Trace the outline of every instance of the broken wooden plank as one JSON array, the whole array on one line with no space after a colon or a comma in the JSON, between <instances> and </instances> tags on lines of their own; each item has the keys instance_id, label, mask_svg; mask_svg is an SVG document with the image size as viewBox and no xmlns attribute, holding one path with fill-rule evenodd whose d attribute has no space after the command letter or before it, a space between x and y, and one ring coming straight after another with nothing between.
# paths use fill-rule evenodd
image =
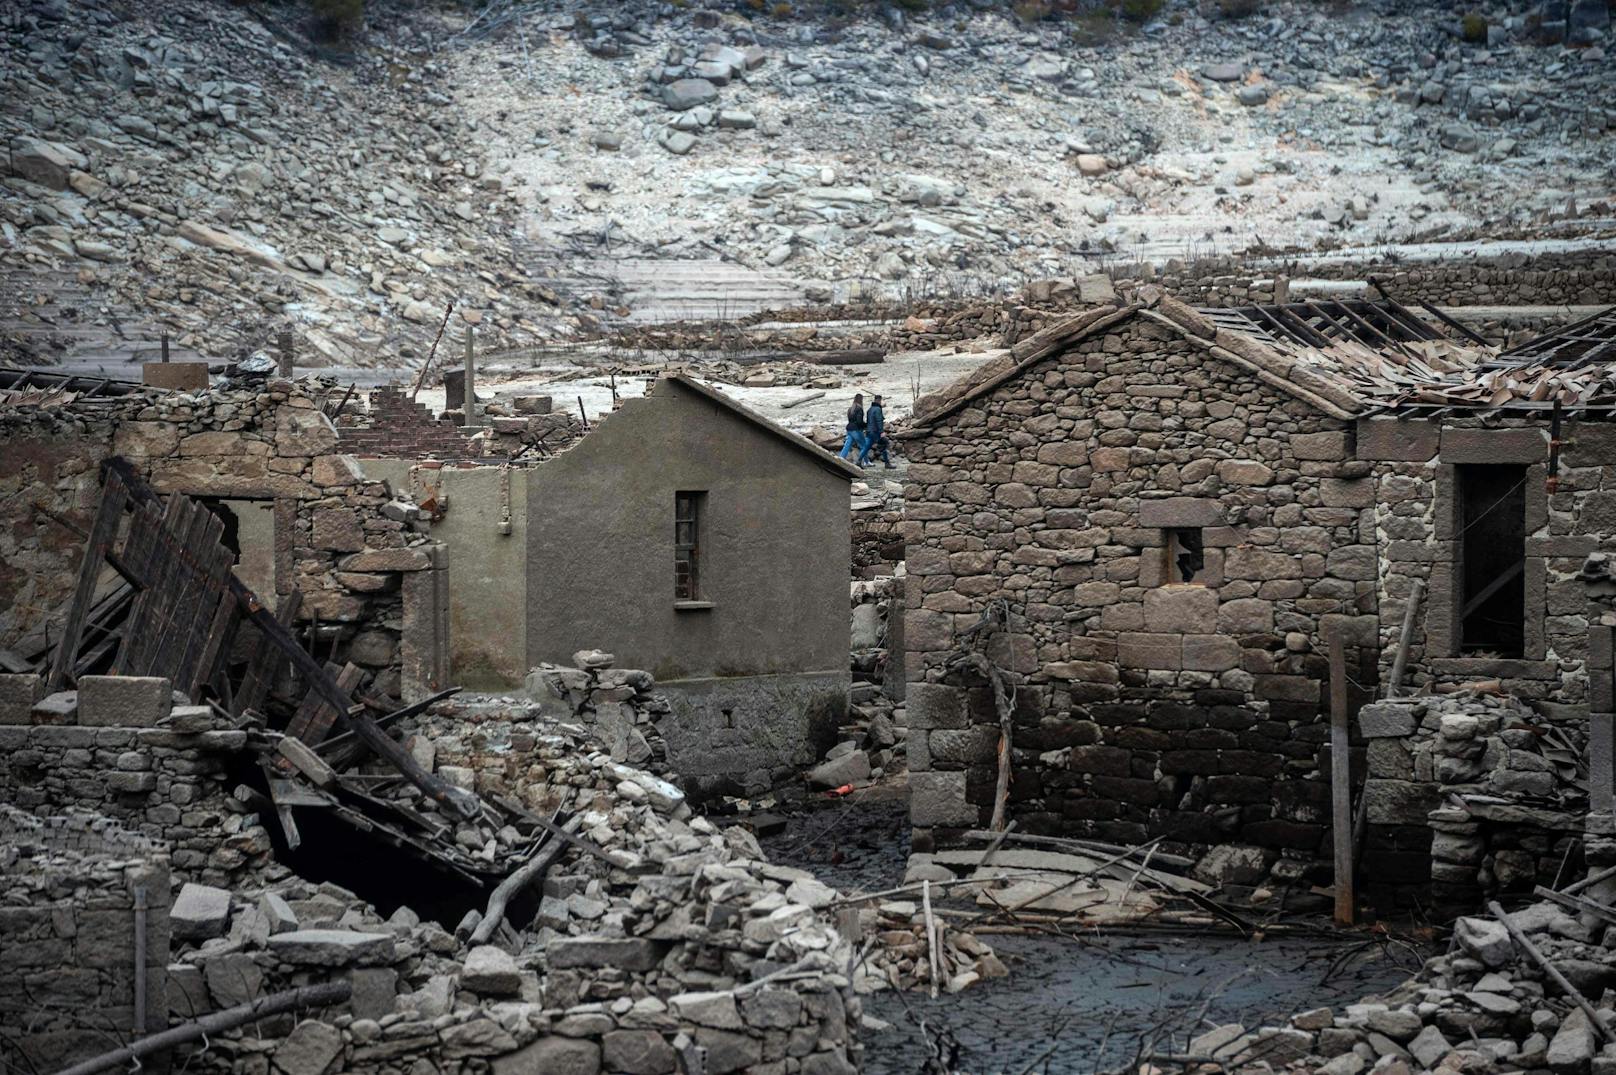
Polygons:
<instances>
[{"instance_id":1,"label":"broken wooden plank","mask_svg":"<svg viewBox=\"0 0 1616 1075\"><path fill-rule=\"evenodd\" d=\"M317 746L325 739L338 716L338 711L317 693L311 690L285 729L286 734L299 740L311 748ZM347 695L351 695L363 677L363 670L351 661L339 670L334 664L328 663L324 666L327 673L333 675L339 688ZM345 706L343 712L350 708Z\"/></svg>"},{"instance_id":2,"label":"broken wooden plank","mask_svg":"<svg viewBox=\"0 0 1616 1075\"><path fill-rule=\"evenodd\" d=\"M263 644L256 646L233 702L233 715L239 716L249 709L261 708L270 688L285 662L285 656L267 641ZM302 592L295 589L279 597L276 619L288 626L293 622L301 606ZM261 635L256 626L252 629Z\"/></svg>"},{"instance_id":3,"label":"broken wooden plank","mask_svg":"<svg viewBox=\"0 0 1616 1075\"><path fill-rule=\"evenodd\" d=\"M81 563L79 577L47 681L46 691L57 691L64 688L70 670L76 662L85 618L89 611L100 576L101 566L117 535L129 493L121 477L109 471L104 480L102 496Z\"/></svg>"},{"instance_id":4,"label":"broken wooden plank","mask_svg":"<svg viewBox=\"0 0 1616 1075\"><path fill-rule=\"evenodd\" d=\"M1334 919L1337 925L1351 925L1355 922L1356 908L1352 862L1352 811L1349 758L1348 696L1344 638L1338 630L1330 635L1328 642L1330 714L1332 833L1334 872Z\"/></svg>"},{"instance_id":5,"label":"broken wooden plank","mask_svg":"<svg viewBox=\"0 0 1616 1075\"><path fill-rule=\"evenodd\" d=\"M334 770L308 746L295 738L287 736L280 739L276 746L281 761L302 774L318 787L328 790L338 786L338 777Z\"/></svg>"}]
</instances>

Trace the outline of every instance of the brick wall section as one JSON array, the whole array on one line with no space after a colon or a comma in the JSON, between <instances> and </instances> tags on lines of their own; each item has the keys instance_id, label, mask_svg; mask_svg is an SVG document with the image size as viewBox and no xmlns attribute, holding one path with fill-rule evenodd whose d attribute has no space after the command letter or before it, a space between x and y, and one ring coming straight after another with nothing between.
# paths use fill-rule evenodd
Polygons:
<instances>
[{"instance_id":1,"label":"brick wall section","mask_svg":"<svg viewBox=\"0 0 1616 1075\"><path fill-rule=\"evenodd\" d=\"M167 1026L166 971L169 954L170 867L162 849L101 820L81 815L40 820L0 805L0 1023L10 1032L0 1036L0 1067L21 1071L54 1071L111 1047L110 1043L159 1031ZM137 1034L134 1025L135 889L144 889L146 909L146 1024Z\"/></svg>"},{"instance_id":2,"label":"brick wall section","mask_svg":"<svg viewBox=\"0 0 1616 1075\"><path fill-rule=\"evenodd\" d=\"M401 387L383 386L369 393L369 415L344 416L345 420L339 427L342 448L355 455L389 458L460 458L471 454L470 441L452 422L436 419L425 405L413 401Z\"/></svg>"},{"instance_id":3,"label":"brick wall section","mask_svg":"<svg viewBox=\"0 0 1616 1075\"><path fill-rule=\"evenodd\" d=\"M1323 757L1326 628L1372 642L1376 579L1370 467L1350 459L1350 427L1214 358L1170 329L1137 317L1042 362L908 442L906 639L914 822L918 830L959 828L986 820L994 781L997 720L989 692L945 669L962 629L975 623L991 598L1006 596L1013 612L1011 629L994 637L988 653L1020 681L1012 811L1026 831L1082 832L1131 842L1159 832L1189 844L1246 843L1306 860L1325 851L1328 799ZM1206 548L1204 585L1177 583L1168 575L1164 526L1202 525ZM963 707L953 700L950 686L965 688Z\"/></svg>"}]
</instances>

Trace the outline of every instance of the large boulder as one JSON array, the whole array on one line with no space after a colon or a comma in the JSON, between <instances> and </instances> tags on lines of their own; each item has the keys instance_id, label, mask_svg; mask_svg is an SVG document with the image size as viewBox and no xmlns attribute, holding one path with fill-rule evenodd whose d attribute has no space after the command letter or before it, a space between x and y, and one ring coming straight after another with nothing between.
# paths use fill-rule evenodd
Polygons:
<instances>
[{"instance_id":1,"label":"large boulder","mask_svg":"<svg viewBox=\"0 0 1616 1075\"><path fill-rule=\"evenodd\" d=\"M682 112L714 101L718 96L718 88L708 79L686 78L676 80L663 88L662 97L664 105L670 110Z\"/></svg>"},{"instance_id":2,"label":"large boulder","mask_svg":"<svg viewBox=\"0 0 1616 1075\"><path fill-rule=\"evenodd\" d=\"M23 137L12 143L10 154L11 172L17 176L56 191L67 190L73 170L86 170L89 166L87 158L70 147L33 137Z\"/></svg>"}]
</instances>

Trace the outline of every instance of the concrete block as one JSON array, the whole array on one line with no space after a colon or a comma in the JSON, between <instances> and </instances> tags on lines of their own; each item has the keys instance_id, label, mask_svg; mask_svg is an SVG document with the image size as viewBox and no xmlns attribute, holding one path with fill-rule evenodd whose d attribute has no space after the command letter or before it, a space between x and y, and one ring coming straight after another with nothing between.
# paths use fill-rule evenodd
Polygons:
<instances>
[{"instance_id":1,"label":"concrete block","mask_svg":"<svg viewBox=\"0 0 1616 1075\"><path fill-rule=\"evenodd\" d=\"M1183 665L1184 670L1213 671L1226 671L1238 667L1241 659L1241 647L1235 639L1213 634L1190 634L1183 637Z\"/></svg>"},{"instance_id":2,"label":"concrete block","mask_svg":"<svg viewBox=\"0 0 1616 1075\"><path fill-rule=\"evenodd\" d=\"M918 827L963 827L977 824L979 811L967 801L966 774L962 772L925 772L911 774L911 822Z\"/></svg>"},{"instance_id":3,"label":"concrete block","mask_svg":"<svg viewBox=\"0 0 1616 1075\"><path fill-rule=\"evenodd\" d=\"M1393 702L1370 703L1361 708L1358 715L1361 737L1368 739L1402 737L1412 735L1418 725L1410 707L1406 704Z\"/></svg>"},{"instance_id":4,"label":"concrete block","mask_svg":"<svg viewBox=\"0 0 1616 1075\"><path fill-rule=\"evenodd\" d=\"M942 684L916 683L908 685L906 702L908 722L910 729L920 731L935 729L961 729L967 726L968 721L963 691L958 688Z\"/></svg>"},{"instance_id":5,"label":"concrete block","mask_svg":"<svg viewBox=\"0 0 1616 1075\"><path fill-rule=\"evenodd\" d=\"M31 711L34 704L42 697L43 680L34 674L0 674L0 724L23 725L31 723Z\"/></svg>"},{"instance_id":6,"label":"concrete block","mask_svg":"<svg viewBox=\"0 0 1616 1075\"><path fill-rule=\"evenodd\" d=\"M1436 457L1441 441L1441 429L1439 425L1425 420L1375 419L1360 419L1357 424L1356 439L1356 457L1361 460L1426 462Z\"/></svg>"},{"instance_id":7,"label":"concrete block","mask_svg":"<svg viewBox=\"0 0 1616 1075\"><path fill-rule=\"evenodd\" d=\"M1127 632L1119 634L1117 641L1117 662L1124 667L1176 670L1182 668L1183 652L1183 635L1177 634L1138 632Z\"/></svg>"},{"instance_id":8,"label":"concrete block","mask_svg":"<svg viewBox=\"0 0 1616 1075\"><path fill-rule=\"evenodd\" d=\"M154 727L169 715L172 705L172 689L169 679L157 677L112 676L84 676L79 681L78 724L94 727Z\"/></svg>"},{"instance_id":9,"label":"concrete block","mask_svg":"<svg viewBox=\"0 0 1616 1075\"><path fill-rule=\"evenodd\" d=\"M1292 434L1289 442L1293 453L1297 459L1312 461L1336 461L1348 459L1351 452L1350 433L1342 432L1323 432L1307 434Z\"/></svg>"},{"instance_id":10,"label":"concrete block","mask_svg":"<svg viewBox=\"0 0 1616 1075\"><path fill-rule=\"evenodd\" d=\"M38 725L69 725L77 723L78 703L78 691L58 691L41 698L32 705L29 716L29 722Z\"/></svg>"},{"instance_id":11,"label":"concrete block","mask_svg":"<svg viewBox=\"0 0 1616 1075\"><path fill-rule=\"evenodd\" d=\"M1173 584L1146 591L1144 603L1146 631L1160 633L1211 634L1217 630L1218 595L1216 591L1204 586L1189 584Z\"/></svg>"},{"instance_id":12,"label":"concrete block","mask_svg":"<svg viewBox=\"0 0 1616 1075\"><path fill-rule=\"evenodd\" d=\"M1426 825L1430 811L1440 804L1440 788L1433 783L1375 779L1368 779L1363 783L1368 821L1373 824Z\"/></svg>"},{"instance_id":13,"label":"concrete block","mask_svg":"<svg viewBox=\"0 0 1616 1075\"><path fill-rule=\"evenodd\" d=\"M223 935L229 921L230 905L230 893L224 889L188 882L182 887L170 910L171 929L175 939L199 941Z\"/></svg>"}]
</instances>

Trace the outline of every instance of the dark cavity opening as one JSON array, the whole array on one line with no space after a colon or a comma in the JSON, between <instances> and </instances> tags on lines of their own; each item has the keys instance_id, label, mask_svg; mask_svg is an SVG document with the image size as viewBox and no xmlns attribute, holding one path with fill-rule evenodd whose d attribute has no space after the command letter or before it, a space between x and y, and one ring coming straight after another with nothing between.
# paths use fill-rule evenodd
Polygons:
<instances>
[{"instance_id":1,"label":"dark cavity opening","mask_svg":"<svg viewBox=\"0 0 1616 1075\"><path fill-rule=\"evenodd\" d=\"M1460 649L1462 653L1489 653L1512 658L1524 657L1525 573L1525 465L1462 465L1457 468L1461 529L1458 544L1461 582Z\"/></svg>"}]
</instances>

